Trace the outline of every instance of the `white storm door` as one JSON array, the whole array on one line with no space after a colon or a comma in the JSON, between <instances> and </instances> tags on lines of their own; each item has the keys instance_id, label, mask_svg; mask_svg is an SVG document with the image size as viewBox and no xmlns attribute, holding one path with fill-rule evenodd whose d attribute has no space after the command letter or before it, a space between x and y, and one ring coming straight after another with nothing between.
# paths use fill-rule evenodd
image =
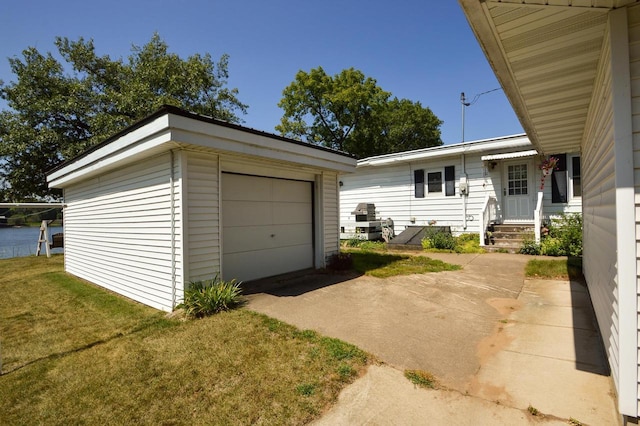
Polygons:
<instances>
[{"instance_id":1,"label":"white storm door","mask_svg":"<svg viewBox=\"0 0 640 426\"><path fill-rule=\"evenodd\" d=\"M528 221L533 220L532 189L532 183L533 167L530 161L521 161L505 162L504 167L503 190L503 199L504 217L505 221Z\"/></svg>"},{"instance_id":2,"label":"white storm door","mask_svg":"<svg viewBox=\"0 0 640 426\"><path fill-rule=\"evenodd\" d=\"M242 282L313 267L313 213L312 186L310 182L225 173L222 173L222 211L223 233L222 262L223 276L226 281L235 278Z\"/></svg>"}]
</instances>

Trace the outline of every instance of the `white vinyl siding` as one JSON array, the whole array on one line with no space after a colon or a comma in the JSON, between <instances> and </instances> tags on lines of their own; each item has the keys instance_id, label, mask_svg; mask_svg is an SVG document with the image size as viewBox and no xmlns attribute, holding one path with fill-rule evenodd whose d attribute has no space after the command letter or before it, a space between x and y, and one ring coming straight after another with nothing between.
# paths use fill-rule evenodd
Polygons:
<instances>
[{"instance_id":1,"label":"white vinyl siding","mask_svg":"<svg viewBox=\"0 0 640 426\"><path fill-rule=\"evenodd\" d=\"M631 82L633 137L633 155L635 190L636 247L640 247L640 141L640 6L628 7L629 35L630 69ZM636 284L639 294L637 299L637 305L640 306L640 277L637 277ZM640 257L638 257L640 249L636 248L637 263L640 264ZM640 371L640 349L637 356ZM639 382L637 395L640 397L640 384ZM640 325L640 314L638 314L637 324ZM638 403L638 411L640 414L640 400ZM640 335L640 328L637 333Z\"/></svg>"},{"instance_id":2,"label":"white vinyl siding","mask_svg":"<svg viewBox=\"0 0 640 426\"><path fill-rule=\"evenodd\" d=\"M339 252L339 246L340 242L339 233L339 205L338 182L338 177L337 173L331 172L324 172L322 176L323 181L322 186L322 192L323 220L324 228L323 232L324 236L324 247L325 257L328 257Z\"/></svg>"},{"instance_id":3,"label":"white vinyl siding","mask_svg":"<svg viewBox=\"0 0 640 426\"><path fill-rule=\"evenodd\" d=\"M219 184L218 156L199 152L189 152L186 156L187 195L186 206L188 251L188 281L195 281L209 279L220 273L221 257L220 243Z\"/></svg>"},{"instance_id":4,"label":"white vinyl siding","mask_svg":"<svg viewBox=\"0 0 640 426\"><path fill-rule=\"evenodd\" d=\"M65 188L65 265L66 271L135 300L162 310L171 310L174 297L172 285L174 279L181 276L181 261L178 250L181 244L180 209L174 207L180 204L180 171L178 165L174 170L173 210L172 205L170 154L166 153L108 173L95 177Z\"/></svg>"},{"instance_id":5,"label":"white vinyl siding","mask_svg":"<svg viewBox=\"0 0 640 426\"><path fill-rule=\"evenodd\" d=\"M479 232L479 212L486 194L494 195L492 182L479 155L467 155L466 162L466 172L468 177L469 193L467 200L467 229L463 228L463 205L458 186L462 170L460 155L439 158L432 161L373 167L359 167L354 174L340 176L343 185L340 189L340 226L345 228L347 234L355 228L355 217L351 213L359 203L375 203L377 217L384 219L392 218L396 234L402 232L408 225L428 225L430 221L436 221L436 226L450 226L454 233ZM425 198L415 198L414 170L424 170ZM428 173L440 172L442 180L441 191L436 193L427 193ZM446 166L454 166L455 195L447 196L445 190L445 170Z\"/></svg>"},{"instance_id":6,"label":"white vinyl siding","mask_svg":"<svg viewBox=\"0 0 640 426\"><path fill-rule=\"evenodd\" d=\"M629 102L624 89L627 85L625 72L616 73L616 82L612 81L612 67L627 67L627 50L616 43L617 57L612 52L612 35L609 28L615 28L619 39L626 28L611 24L606 33L585 132L582 149L582 163L584 242L583 268L605 348L618 394L620 413L636 417L638 410L638 385L637 381L638 357L637 338L637 305L630 314L629 303L637 304L637 274L635 265L628 258L630 254L636 256L627 249L628 244L619 240L631 237L635 240L633 225L627 227L628 219L633 217L633 206L629 204L627 195L631 178L629 169L631 153L625 137L627 126L631 126L629 119ZM638 227L638 212L634 222ZM632 282L629 278L630 274L636 277ZM630 357L634 365L629 366ZM633 349L633 357L628 356Z\"/></svg>"}]
</instances>

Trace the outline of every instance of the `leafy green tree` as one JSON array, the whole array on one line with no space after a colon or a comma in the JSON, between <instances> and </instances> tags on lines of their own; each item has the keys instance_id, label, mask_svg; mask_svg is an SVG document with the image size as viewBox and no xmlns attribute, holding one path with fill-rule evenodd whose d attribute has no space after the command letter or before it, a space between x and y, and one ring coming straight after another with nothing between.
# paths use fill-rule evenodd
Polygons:
<instances>
[{"instance_id":1,"label":"leafy green tree","mask_svg":"<svg viewBox=\"0 0 640 426\"><path fill-rule=\"evenodd\" d=\"M430 109L406 99L390 98L391 94L381 89L375 80L352 68L344 70L332 77L326 74L321 66L308 72L299 71L291 84L284 89L282 98L278 105L284 110L281 122L275 129L283 135L308 142L351 153L360 158L370 156L441 145L440 128L442 122Z\"/></svg>"},{"instance_id":2,"label":"leafy green tree","mask_svg":"<svg viewBox=\"0 0 640 426\"><path fill-rule=\"evenodd\" d=\"M156 34L143 46L133 46L128 59L112 59L107 55L101 56L97 54L92 40L56 38L55 43L64 65L49 53L43 54L31 46L24 50L21 56L8 59L17 81L6 84L0 81L0 97L6 101L9 108L0 112L0 195L4 200L21 201L60 196L58 192L47 188L46 171L98 143L136 121L150 114L165 104L177 106L222 120L237 123L241 121L236 113L246 113L247 106L237 99L238 90L226 88L228 73L228 55L222 55L219 61L214 62L210 55L194 55L184 59L169 51L166 43Z\"/></svg>"}]
</instances>

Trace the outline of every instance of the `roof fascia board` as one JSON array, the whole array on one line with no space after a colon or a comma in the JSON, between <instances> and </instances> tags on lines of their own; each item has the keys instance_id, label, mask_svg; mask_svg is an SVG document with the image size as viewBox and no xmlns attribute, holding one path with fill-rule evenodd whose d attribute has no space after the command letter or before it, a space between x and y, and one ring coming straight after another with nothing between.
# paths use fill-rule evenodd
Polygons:
<instances>
[{"instance_id":1,"label":"roof fascia board","mask_svg":"<svg viewBox=\"0 0 640 426\"><path fill-rule=\"evenodd\" d=\"M309 155L305 155L279 150L275 150L271 148L247 143L217 136L206 136L182 129L172 129L172 140L185 147L193 146L210 149L213 151L229 154L234 154L246 157L257 157L261 159L305 165L320 169L330 170L342 172L353 172L356 160L343 157L340 162L327 160L322 158L316 158Z\"/></svg>"},{"instance_id":2,"label":"roof fascia board","mask_svg":"<svg viewBox=\"0 0 640 426\"><path fill-rule=\"evenodd\" d=\"M171 143L171 132L167 129L155 135L134 143L129 143L119 149L108 152L93 161L89 163L85 163L80 167L76 167L70 168L76 164L73 164L59 170L55 176L50 174L47 178L50 187L55 188L63 188L74 182L92 175L129 163L139 156L163 145Z\"/></svg>"},{"instance_id":3,"label":"roof fascia board","mask_svg":"<svg viewBox=\"0 0 640 426\"><path fill-rule=\"evenodd\" d=\"M387 155L385 156L371 157L358 161L357 167L379 166L383 166L395 163L399 163L420 161L463 154L468 154L496 150L516 149L529 150L533 147L526 135L519 135L514 137L476 141L451 145L445 145L438 147Z\"/></svg>"},{"instance_id":4,"label":"roof fascia board","mask_svg":"<svg viewBox=\"0 0 640 426\"><path fill-rule=\"evenodd\" d=\"M150 122L127 133L99 148L77 158L50 173L47 177L48 183L57 180L64 176L77 171L101 160L118 152L126 149L132 145L148 139L161 132L168 129L168 118L165 114L156 118Z\"/></svg>"},{"instance_id":5,"label":"roof fascia board","mask_svg":"<svg viewBox=\"0 0 640 426\"><path fill-rule=\"evenodd\" d=\"M294 144L287 141L269 137L265 134L253 133L233 128L195 120L187 117L171 114L169 123L172 130L172 137L173 141L183 144L185 143L227 152L255 156L267 159L278 160L309 165L325 169L346 172L352 172L356 162L355 158L341 154L323 150L319 150L310 145Z\"/></svg>"},{"instance_id":6,"label":"roof fascia board","mask_svg":"<svg viewBox=\"0 0 640 426\"><path fill-rule=\"evenodd\" d=\"M220 120L190 112L174 106L165 105L161 111L207 124L213 124L225 128L236 130L244 134L251 134L265 137L271 140L277 140L285 142L293 146L299 146L350 158L356 158L351 154L336 150L319 145L315 145L302 141L289 138L279 135L259 130Z\"/></svg>"},{"instance_id":7,"label":"roof fascia board","mask_svg":"<svg viewBox=\"0 0 640 426\"><path fill-rule=\"evenodd\" d=\"M559 12L565 10L569 7L573 9L585 9L591 12L600 12L607 13L611 8L607 6L598 6L597 4L588 6L573 5L561 5L539 4L520 2L516 3L500 2L490 2L493 3L498 3L502 7L506 7L519 8L525 5L527 8L545 10L555 10Z\"/></svg>"},{"instance_id":8,"label":"roof fascia board","mask_svg":"<svg viewBox=\"0 0 640 426\"><path fill-rule=\"evenodd\" d=\"M105 144L82 155L50 173L47 178L50 187L64 187L80 179L125 163L136 157L165 144L191 144L203 147L268 159L306 165L322 169L343 172L353 172L356 162L355 158L344 154L300 143L295 143L260 132L250 132L238 127L221 125L212 121L200 120L196 117L177 108L154 118L142 126L138 126Z\"/></svg>"}]
</instances>

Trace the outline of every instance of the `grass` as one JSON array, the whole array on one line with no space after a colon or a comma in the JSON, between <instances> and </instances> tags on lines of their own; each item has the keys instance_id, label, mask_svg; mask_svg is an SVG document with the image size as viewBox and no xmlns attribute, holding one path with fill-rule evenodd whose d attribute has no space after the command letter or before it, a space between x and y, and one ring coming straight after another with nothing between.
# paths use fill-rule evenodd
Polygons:
<instances>
[{"instance_id":1,"label":"grass","mask_svg":"<svg viewBox=\"0 0 640 426\"><path fill-rule=\"evenodd\" d=\"M438 389L438 383L435 377L431 373L421 370L405 370L404 374L406 378L416 385L420 387L432 389Z\"/></svg>"},{"instance_id":2,"label":"grass","mask_svg":"<svg viewBox=\"0 0 640 426\"><path fill-rule=\"evenodd\" d=\"M242 309L187 322L167 319L164 314L85 283L62 272L62 255L50 259L33 257L0 261L3 274L0 278L0 330L3 365L0 380L0 410L3 424L68 424L70 419L79 424L300 424L316 419L337 397L340 390L359 375L368 361L368 355L352 345L307 330L303 331L274 319Z\"/></svg>"},{"instance_id":3,"label":"grass","mask_svg":"<svg viewBox=\"0 0 640 426\"><path fill-rule=\"evenodd\" d=\"M582 258L576 258L570 257L566 259L533 259L528 262L525 269L525 275L528 277L544 279L560 279L580 281L583 281L582 268Z\"/></svg>"},{"instance_id":4,"label":"grass","mask_svg":"<svg viewBox=\"0 0 640 426\"><path fill-rule=\"evenodd\" d=\"M398 275L420 274L424 273L457 270L461 269L461 266L452 264L422 256L415 256L400 254L396 254L382 253L370 251L363 251L355 249L347 249L346 252L350 253L353 261L353 269L364 274L380 278L385 278Z\"/></svg>"}]
</instances>

